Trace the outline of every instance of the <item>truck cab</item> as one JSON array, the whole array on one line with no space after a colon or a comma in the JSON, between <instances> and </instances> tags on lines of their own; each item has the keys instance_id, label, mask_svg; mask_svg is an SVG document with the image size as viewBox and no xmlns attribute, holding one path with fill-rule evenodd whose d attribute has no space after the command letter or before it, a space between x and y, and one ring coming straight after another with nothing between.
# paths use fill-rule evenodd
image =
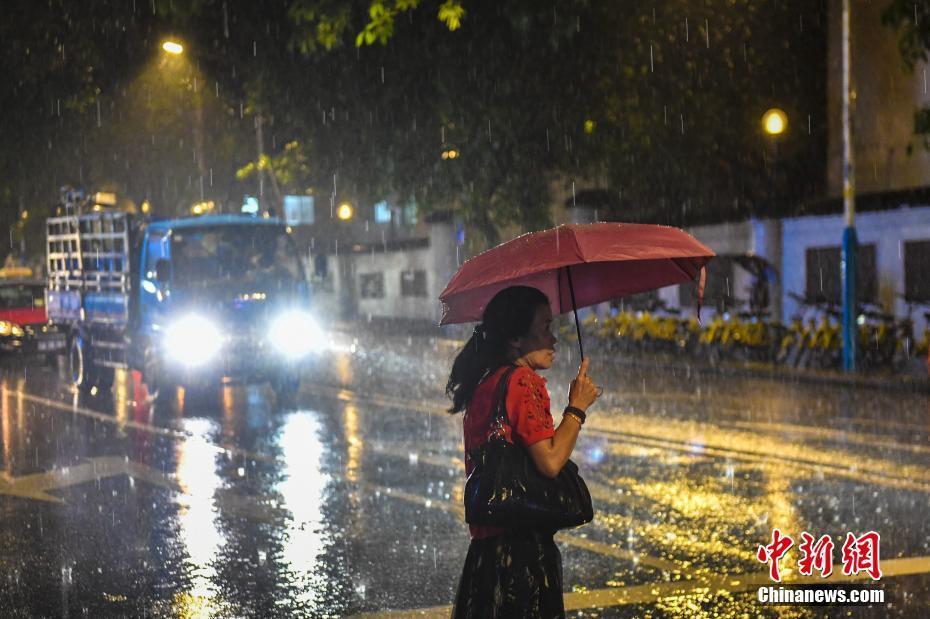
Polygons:
<instances>
[{"instance_id":1,"label":"truck cab","mask_svg":"<svg viewBox=\"0 0 930 619\"><path fill-rule=\"evenodd\" d=\"M299 386L301 364L323 345L323 335L308 311L310 295L303 267L286 225L278 219L231 215L220 215L142 222L125 213L94 213L86 215L54 218L48 221L48 310L50 319L68 331L70 379L78 387L107 386L114 368L139 369L151 392L176 384L205 384L219 381L270 382L279 395L292 396Z\"/></svg>"}]
</instances>

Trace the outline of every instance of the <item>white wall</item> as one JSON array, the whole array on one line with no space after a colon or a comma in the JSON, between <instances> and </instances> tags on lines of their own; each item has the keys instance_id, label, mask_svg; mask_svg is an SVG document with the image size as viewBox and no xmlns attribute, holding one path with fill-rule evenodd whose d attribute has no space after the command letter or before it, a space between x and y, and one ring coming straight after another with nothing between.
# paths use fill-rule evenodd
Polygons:
<instances>
[{"instance_id":1,"label":"white wall","mask_svg":"<svg viewBox=\"0 0 930 619\"><path fill-rule=\"evenodd\" d=\"M906 305L897 295L904 292L904 257L903 246L906 241L930 240L930 206L912 208L906 207L893 210L861 213L856 216L857 237L860 245L875 244L879 301L885 309L903 317L906 313ZM783 220L783 256L781 269L785 292L792 291L803 295L806 281L806 249L840 245L845 224L842 214L829 216L792 218ZM798 310L797 303L785 295L783 299L785 315L789 317ZM923 316L914 316L915 320L922 326Z\"/></svg>"},{"instance_id":2,"label":"white wall","mask_svg":"<svg viewBox=\"0 0 930 619\"><path fill-rule=\"evenodd\" d=\"M384 251L378 249L373 253L350 253L329 256L329 269L335 276L329 290L318 287L315 293L317 311L339 320L357 317L361 319L384 318L423 320L438 324L441 317L441 306L438 297L458 267L458 258L454 225L449 223L431 223L429 227L428 246ZM406 297L401 295L401 272L424 270L426 278L426 296ZM361 298L360 293L361 276L370 273L382 273L384 278L384 298ZM346 294L348 285L353 287L353 295Z\"/></svg>"},{"instance_id":3,"label":"white wall","mask_svg":"<svg viewBox=\"0 0 930 619\"><path fill-rule=\"evenodd\" d=\"M775 316L785 322L798 311L798 304L788 296L789 291L804 296L806 283L806 253L809 248L840 246L845 223L842 215L788 218L780 221L750 221L697 227L688 230L698 239L719 254L752 251L769 259L778 267L781 280L780 290L772 290L773 300L776 294L780 296L782 311ZM860 245L871 244L876 245L876 264L878 284L878 300L885 310L901 317L906 316L907 306L897 295L904 293L904 242L930 239L930 206L903 207L892 210L859 213L856 217L857 234ZM751 277L741 269L736 269L734 286L738 296L742 297L744 288L750 284ZM678 288L660 290L660 295L671 305L678 305ZM914 317L917 330L923 329L923 316L916 312Z\"/></svg>"},{"instance_id":4,"label":"white wall","mask_svg":"<svg viewBox=\"0 0 930 619\"><path fill-rule=\"evenodd\" d=\"M330 256L329 270L334 274L345 273L344 277L336 277L329 291L315 290L316 310L337 320L352 317L353 313L361 318L400 318L419 319L438 323L442 313L438 296L459 265L453 224L430 224L429 246L407 250ZM796 302L787 296L788 292L805 293L806 249L840 245L844 223L842 215L789 218L779 221L748 221L696 227L688 231L718 254L755 252L769 259L779 268L782 290L772 289L773 301L779 293L783 309L780 320L786 321L798 310ZM904 291L903 245L906 241L930 240L930 206L905 207L893 210L861 213L855 218L860 244L875 244L879 299L886 310L901 316L906 315L906 304L896 296ZM401 297L400 274L403 270L422 270L426 272L427 297ZM358 297L360 275L372 272L384 272L385 297L381 299L362 299ZM737 267L731 287L736 296L744 298L752 276ZM672 308L679 305L678 286L659 290L660 295ZM354 300L347 296L344 287L354 285ZM916 328L923 329L923 316L915 314ZM356 304L354 308L344 307L349 302Z\"/></svg>"}]
</instances>

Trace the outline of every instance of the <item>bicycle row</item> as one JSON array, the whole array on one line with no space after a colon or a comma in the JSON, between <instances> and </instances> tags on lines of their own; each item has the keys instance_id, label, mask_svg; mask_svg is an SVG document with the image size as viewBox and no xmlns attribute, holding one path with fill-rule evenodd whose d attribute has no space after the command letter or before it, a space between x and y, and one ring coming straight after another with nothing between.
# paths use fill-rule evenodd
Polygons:
<instances>
[{"instance_id":1,"label":"bicycle row","mask_svg":"<svg viewBox=\"0 0 930 619\"><path fill-rule=\"evenodd\" d=\"M842 310L837 304L820 299L809 299L793 293L787 294L798 303L799 310L786 325L773 320L768 311L755 308L740 310L747 302L728 297L722 309L702 325L694 315L683 316L680 309L668 307L661 299L651 299L645 307L638 309L621 306L602 319L591 313L583 322L586 346L610 353L633 353L663 352L688 355L714 364L724 360L766 362L796 368L839 369L842 363ZM917 366L922 372L930 347L930 301L920 302L906 299L907 315L898 319L875 303L860 303L857 316L857 367L864 370L894 372L913 371ZM922 333L915 333L914 314L919 311L925 319ZM562 338L576 339L573 324L561 326Z\"/></svg>"}]
</instances>

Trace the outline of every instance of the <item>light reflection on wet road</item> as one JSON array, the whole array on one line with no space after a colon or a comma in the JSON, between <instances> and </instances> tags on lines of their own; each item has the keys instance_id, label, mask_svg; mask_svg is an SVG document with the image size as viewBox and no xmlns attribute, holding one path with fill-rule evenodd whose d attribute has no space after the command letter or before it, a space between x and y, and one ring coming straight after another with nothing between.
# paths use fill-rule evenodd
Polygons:
<instances>
[{"instance_id":1,"label":"light reflection on wet road","mask_svg":"<svg viewBox=\"0 0 930 619\"><path fill-rule=\"evenodd\" d=\"M441 389L455 347L439 339L377 336L325 353L307 372L297 410L278 410L267 387L226 386L211 393L178 392L149 405L129 376L121 376L112 393L84 399L70 394L51 370L7 367L0 392L0 519L0 606L14 616L331 616L424 608L446 616L468 541L462 518L461 418L445 415ZM590 373L608 389L584 428L576 456L595 498L598 515L593 525L557 536L564 555L568 607L588 616L823 616L919 616L925 612L930 570L930 418L927 395L747 378L703 377L659 367L634 367L595 359ZM774 526L798 538L802 531L831 535L839 547L847 531L879 530L889 607L762 607L754 599L767 567L755 560L756 546L768 542ZM573 363L567 357L548 375L554 410L562 408ZM797 556L793 548L781 571L796 578Z\"/></svg>"}]
</instances>

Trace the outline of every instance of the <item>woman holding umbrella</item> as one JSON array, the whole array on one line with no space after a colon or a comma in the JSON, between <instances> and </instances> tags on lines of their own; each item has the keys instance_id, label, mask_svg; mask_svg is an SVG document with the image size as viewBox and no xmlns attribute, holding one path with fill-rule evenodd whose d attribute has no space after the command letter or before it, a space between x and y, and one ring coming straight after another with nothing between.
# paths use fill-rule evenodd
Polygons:
<instances>
[{"instance_id":1,"label":"woman holding umbrella","mask_svg":"<svg viewBox=\"0 0 930 619\"><path fill-rule=\"evenodd\" d=\"M475 468L467 454L486 441L493 421L498 382L508 369L517 366L508 375L505 405L509 426L503 427L506 440L525 449L539 472L548 477L556 477L571 455L588 408L597 399L598 389L587 374L588 360L583 358L577 377L572 381L569 392L569 403L558 426L554 427L546 381L537 372L551 368L554 360L556 339L552 332L552 312L548 297L536 288L525 286L510 286L498 292L486 306L481 323L455 359L445 392L452 400L451 413L464 412L464 436L467 474ZM471 539L453 610L453 617L564 617L561 558L551 530L510 529L482 526L470 526Z\"/></svg>"},{"instance_id":2,"label":"woman holding umbrella","mask_svg":"<svg viewBox=\"0 0 930 619\"><path fill-rule=\"evenodd\" d=\"M518 237L469 259L457 271L439 297L443 305L442 324L482 321L454 362L446 389L453 402L451 412L465 411L464 427L466 455L488 442L488 437L502 434L507 441L526 450L535 468L546 477L562 476L573 466L566 466L588 408L596 399L599 391L587 375L588 363L584 356L577 309L640 292L697 280L697 308L704 288L704 266L715 253L682 230L666 226L598 222L591 224L568 224ZM454 617L563 617L561 559L550 532L520 526L509 529L471 527L471 541L453 610ZM556 339L551 332L552 313L574 313L582 364L569 392L569 404L558 427L554 427L545 380L537 374L553 364ZM505 373L510 371L505 401L506 425L497 405L497 384ZM491 497L500 504L528 488L515 486ZM477 466L465 455L468 475L483 469ZM491 420L501 416L501 426L489 433ZM580 522L591 521L590 501ZM466 517L472 500L476 494L465 495Z\"/></svg>"}]
</instances>

